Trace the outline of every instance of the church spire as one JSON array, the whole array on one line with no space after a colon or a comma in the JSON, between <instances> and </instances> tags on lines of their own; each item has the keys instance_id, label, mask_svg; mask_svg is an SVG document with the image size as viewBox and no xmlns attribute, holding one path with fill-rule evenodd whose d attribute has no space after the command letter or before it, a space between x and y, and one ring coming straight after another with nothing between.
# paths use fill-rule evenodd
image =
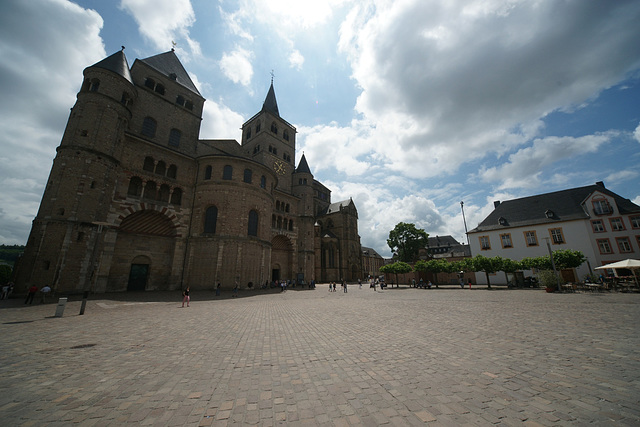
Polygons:
<instances>
[{"instance_id":1,"label":"church spire","mask_svg":"<svg viewBox=\"0 0 640 427\"><path fill-rule=\"evenodd\" d=\"M262 110L270 112L274 114L278 117L280 117L278 108L274 89L273 85L273 81L272 79L271 84L263 105Z\"/></svg>"}]
</instances>

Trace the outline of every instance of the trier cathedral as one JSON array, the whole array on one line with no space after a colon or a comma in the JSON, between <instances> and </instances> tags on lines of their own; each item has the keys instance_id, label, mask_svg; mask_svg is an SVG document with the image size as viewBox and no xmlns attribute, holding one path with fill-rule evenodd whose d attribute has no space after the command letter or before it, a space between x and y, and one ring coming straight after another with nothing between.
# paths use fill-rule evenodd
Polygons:
<instances>
[{"instance_id":1,"label":"trier cathedral","mask_svg":"<svg viewBox=\"0 0 640 427\"><path fill-rule=\"evenodd\" d=\"M242 141L198 139L204 100L173 51L138 60L130 67L122 50L83 70L84 78L55 158L37 216L33 223L26 250L16 269L17 285L49 285L58 292L107 292L135 290L212 289L218 283L228 290L237 282L241 287L262 285L273 280L323 281L356 280L362 275L360 239L357 226L358 213L352 199L332 204L330 190L315 179L304 155L295 167L296 128L280 116L272 81L261 110L242 125Z\"/></svg>"}]
</instances>

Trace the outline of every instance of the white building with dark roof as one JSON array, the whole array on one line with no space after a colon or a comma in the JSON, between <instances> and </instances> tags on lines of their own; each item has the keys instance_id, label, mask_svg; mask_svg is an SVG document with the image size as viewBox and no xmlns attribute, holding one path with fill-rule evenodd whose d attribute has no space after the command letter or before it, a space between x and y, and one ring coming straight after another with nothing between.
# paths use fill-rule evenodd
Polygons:
<instances>
[{"instance_id":1,"label":"white building with dark roof","mask_svg":"<svg viewBox=\"0 0 640 427\"><path fill-rule=\"evenodd\" d=\"M495 256L517 260L548 255L550 246L552 251L563 249L580 250L587 258L587 262L577 269L562 272L564 279L570 281L581 280L596 267L623 259L640 257L640 206L606 189L602 181L593 185L495 203L495 209L475 228L468 232L472 255ZM500 283L505 281L505 273L498 273L491 280ZM486 284L485 273L478 273L476 277L478 284Z\"/></svg>"}]
</instances>

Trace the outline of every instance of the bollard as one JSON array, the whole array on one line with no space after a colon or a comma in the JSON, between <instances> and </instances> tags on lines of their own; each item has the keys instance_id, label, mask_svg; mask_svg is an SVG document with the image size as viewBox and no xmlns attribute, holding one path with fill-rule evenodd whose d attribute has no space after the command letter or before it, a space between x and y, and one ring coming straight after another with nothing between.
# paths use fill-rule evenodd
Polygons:
<instances>
[{"instance_id":1,"label":"bollard","mask_svg":"<svg viewBox=\"0 0 640 427\"><path fill-rule=\"evenodd\" d=\"M59 298L59 301L56 310L55 317L62 317L66 306L67 300L67 298L65 297L63 298Z\"/></svg>"}]
</instances>

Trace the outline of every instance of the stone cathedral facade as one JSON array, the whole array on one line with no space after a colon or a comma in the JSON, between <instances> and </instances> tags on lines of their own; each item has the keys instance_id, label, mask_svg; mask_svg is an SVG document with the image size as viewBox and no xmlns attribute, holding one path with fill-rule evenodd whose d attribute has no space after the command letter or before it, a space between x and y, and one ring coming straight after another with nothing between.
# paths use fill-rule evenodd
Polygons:
<instances>
[{"instance_id":1,"label":"stone cathedral facade","mask_svg":"<svg viewBox=\"0 0 640 427\"><path fill-rule=\"evenodd\" d=\"M227 290L237 282L241 287L262 285L277 280L355 281L362 276L361 246L357 223L358 213L352 200L332 203L330 190L314 178L304 155L295 167L296 128L280 116L272 81L261 110L242 125L242 141L198 139L204 100L173 50L144 59L136 59L130 68L122 50L85 69L84 79L68 121L24 253L15 270L17 286L49 285L59 293L139 291L143 290L212 289L218 283Z\"/></svg>"}]
</instances>

